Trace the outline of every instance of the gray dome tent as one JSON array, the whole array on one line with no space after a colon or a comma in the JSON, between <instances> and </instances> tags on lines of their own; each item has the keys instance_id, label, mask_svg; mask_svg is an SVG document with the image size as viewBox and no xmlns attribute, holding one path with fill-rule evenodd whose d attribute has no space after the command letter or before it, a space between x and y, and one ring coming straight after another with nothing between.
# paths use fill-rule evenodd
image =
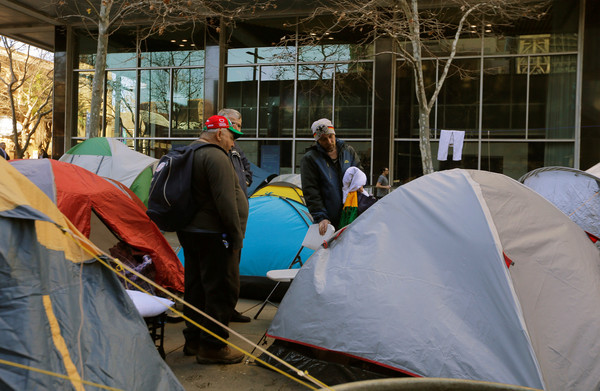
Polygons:
<instances>
[{"instance_id":1,"label":"gray dome tent","mask_svg":"<svg viewBox=\"0 0 600 391\"><path fill-rule=\"evenodd\" d=\"M347 227L329 247L317 250L300 270L283 300L268 332L268 336L301 346L337 353L413 376L470 379L554 390L591 390L600 388L600 309L597 304L600 297L600 253L582 230L542 197L516 181L501 174L457 169L430 174L406 184L378 202ZM319 378L309 365L303 365L314 376Z\"/></svg>"},{"instance_id":2,"label":"gray dome tent","mask_svg":"<svg viewBox=\"0 0 600 391\"><path fill-rule=\"evenodd\" d=\"M531 171L520 178L519 181L535 191L553 204L584 230L595 237L600 239L600 179L590 173L567 167L545 167Z\"/></svg>"}]
</instances>

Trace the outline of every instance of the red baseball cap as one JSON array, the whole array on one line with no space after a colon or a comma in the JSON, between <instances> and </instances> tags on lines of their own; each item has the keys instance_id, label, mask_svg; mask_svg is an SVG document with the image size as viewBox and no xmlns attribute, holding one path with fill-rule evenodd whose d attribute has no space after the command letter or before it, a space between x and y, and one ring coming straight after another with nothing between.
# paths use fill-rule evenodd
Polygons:
<instances>
[{"instance_id":1,"label":"red baseball cap","mask_svg":"<svg viewBox=\"0 0 600 391\"><path fill-rule=\"evenodd\" d=\"M204 126L204 131L215 131L222 128L227 129L233 133L235 139L236 139L244 134L242 132L235 129L232 124L226 117L217 115L213 115L206 120Z\"/></svg>"}]
</instances>

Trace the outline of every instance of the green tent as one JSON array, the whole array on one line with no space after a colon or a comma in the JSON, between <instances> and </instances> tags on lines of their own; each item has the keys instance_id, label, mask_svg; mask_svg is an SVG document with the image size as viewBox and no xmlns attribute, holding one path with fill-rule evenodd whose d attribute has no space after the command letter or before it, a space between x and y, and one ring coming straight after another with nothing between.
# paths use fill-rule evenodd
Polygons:
<instances>
[{"instance_id":1,"label":"green tent","mask_svg":"<svg viewBox=\"0 0 600 391\"><path fill-rule=\"evenodd\" d=\"M149 189L154 169L158 160L133 150L116 138L96 137L84 141L68 150L59 160L80 166L98 175L116 180L128 187L147 205Z\"/></svg>"}]
</instances>

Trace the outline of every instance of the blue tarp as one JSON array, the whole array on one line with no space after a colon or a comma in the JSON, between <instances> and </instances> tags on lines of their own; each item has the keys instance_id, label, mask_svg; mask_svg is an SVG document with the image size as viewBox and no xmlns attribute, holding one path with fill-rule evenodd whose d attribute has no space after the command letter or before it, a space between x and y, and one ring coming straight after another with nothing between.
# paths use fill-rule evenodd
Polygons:
<instances>
[{"instance_id":1,"label":"blue tarp","mask_svg":"<svg viewBox=\"0 0 600 391\"><path fill-rule=\"evenodd\" d=\"M250 166L253 174L253 179L252 184L248 187L247 192L248 196L252 195L257 189L267 184L268 184L269 180L277 176L277 174L270 172L259 167L250 162Z\"/></svg>"}]
</instances>

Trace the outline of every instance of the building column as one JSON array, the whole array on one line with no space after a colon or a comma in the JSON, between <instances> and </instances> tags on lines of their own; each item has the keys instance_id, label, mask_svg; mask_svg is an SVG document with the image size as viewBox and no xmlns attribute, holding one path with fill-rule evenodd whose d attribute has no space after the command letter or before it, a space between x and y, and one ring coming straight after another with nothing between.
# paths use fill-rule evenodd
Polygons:
<instances>
[{"instance_id":1,"label":"building column","mask_svg":"<svg viewBox=\"0 0 600 391\"><path fill-rule=\"evenodd\" d=\"M224 66L224 60L223 49L221 45L224 27L224 23L216 20L207 24L205 35L205 50L204 93L204 120L217 113L221 107L223 98L220 92L219 84L223 80ZM223 29L218 27L223 25Z\"/></svg>"},{"instance_id":2,"label":"building column","mask_svg":"<svg viewBox=\"0 0 600 391\"><path fill-rule=\"evenodd\" d=\"M585 13L583 61L581 112L581 130L580 169L585 170L600 162L600 55L597 50L600 44L600 26L597 22L597 16L600 12L600 3L596 1L582 1L580 4L585 7Z\"/></svg>"},{"instance_id":3,"label":"building column","mask_svg":"<svg viewBox=\"0 0 600 391\"><path fill-rule=\"evenodd\" d=\"M67 143L70 139L66 133L65 124L66 126L67 102L66 96L67 86L68 65L67 54L67 28L61 26L55 27L54 76L53 106L52 129L52 139L51 143L52 159L58 159L64 154Z\"/></svg>"},{"instance_id":4,"label":"building column","mask_svg":"<svg viewBox=\"0 0 600 391\"><path fill-rule=\"evenodd\" d=\"M392 112L394 83L395 56L392 54L393 50L393 41L388 38L378 38L375 42L375 71L374 94L372 160L372 173L371 184L375 185L376 181L380 174L381 168L387 167L391 170L393 165L390 159L393 145L393 119ZM393 172L390 172L390 179L393 178Z\"/></svg>"}]
</instances>

